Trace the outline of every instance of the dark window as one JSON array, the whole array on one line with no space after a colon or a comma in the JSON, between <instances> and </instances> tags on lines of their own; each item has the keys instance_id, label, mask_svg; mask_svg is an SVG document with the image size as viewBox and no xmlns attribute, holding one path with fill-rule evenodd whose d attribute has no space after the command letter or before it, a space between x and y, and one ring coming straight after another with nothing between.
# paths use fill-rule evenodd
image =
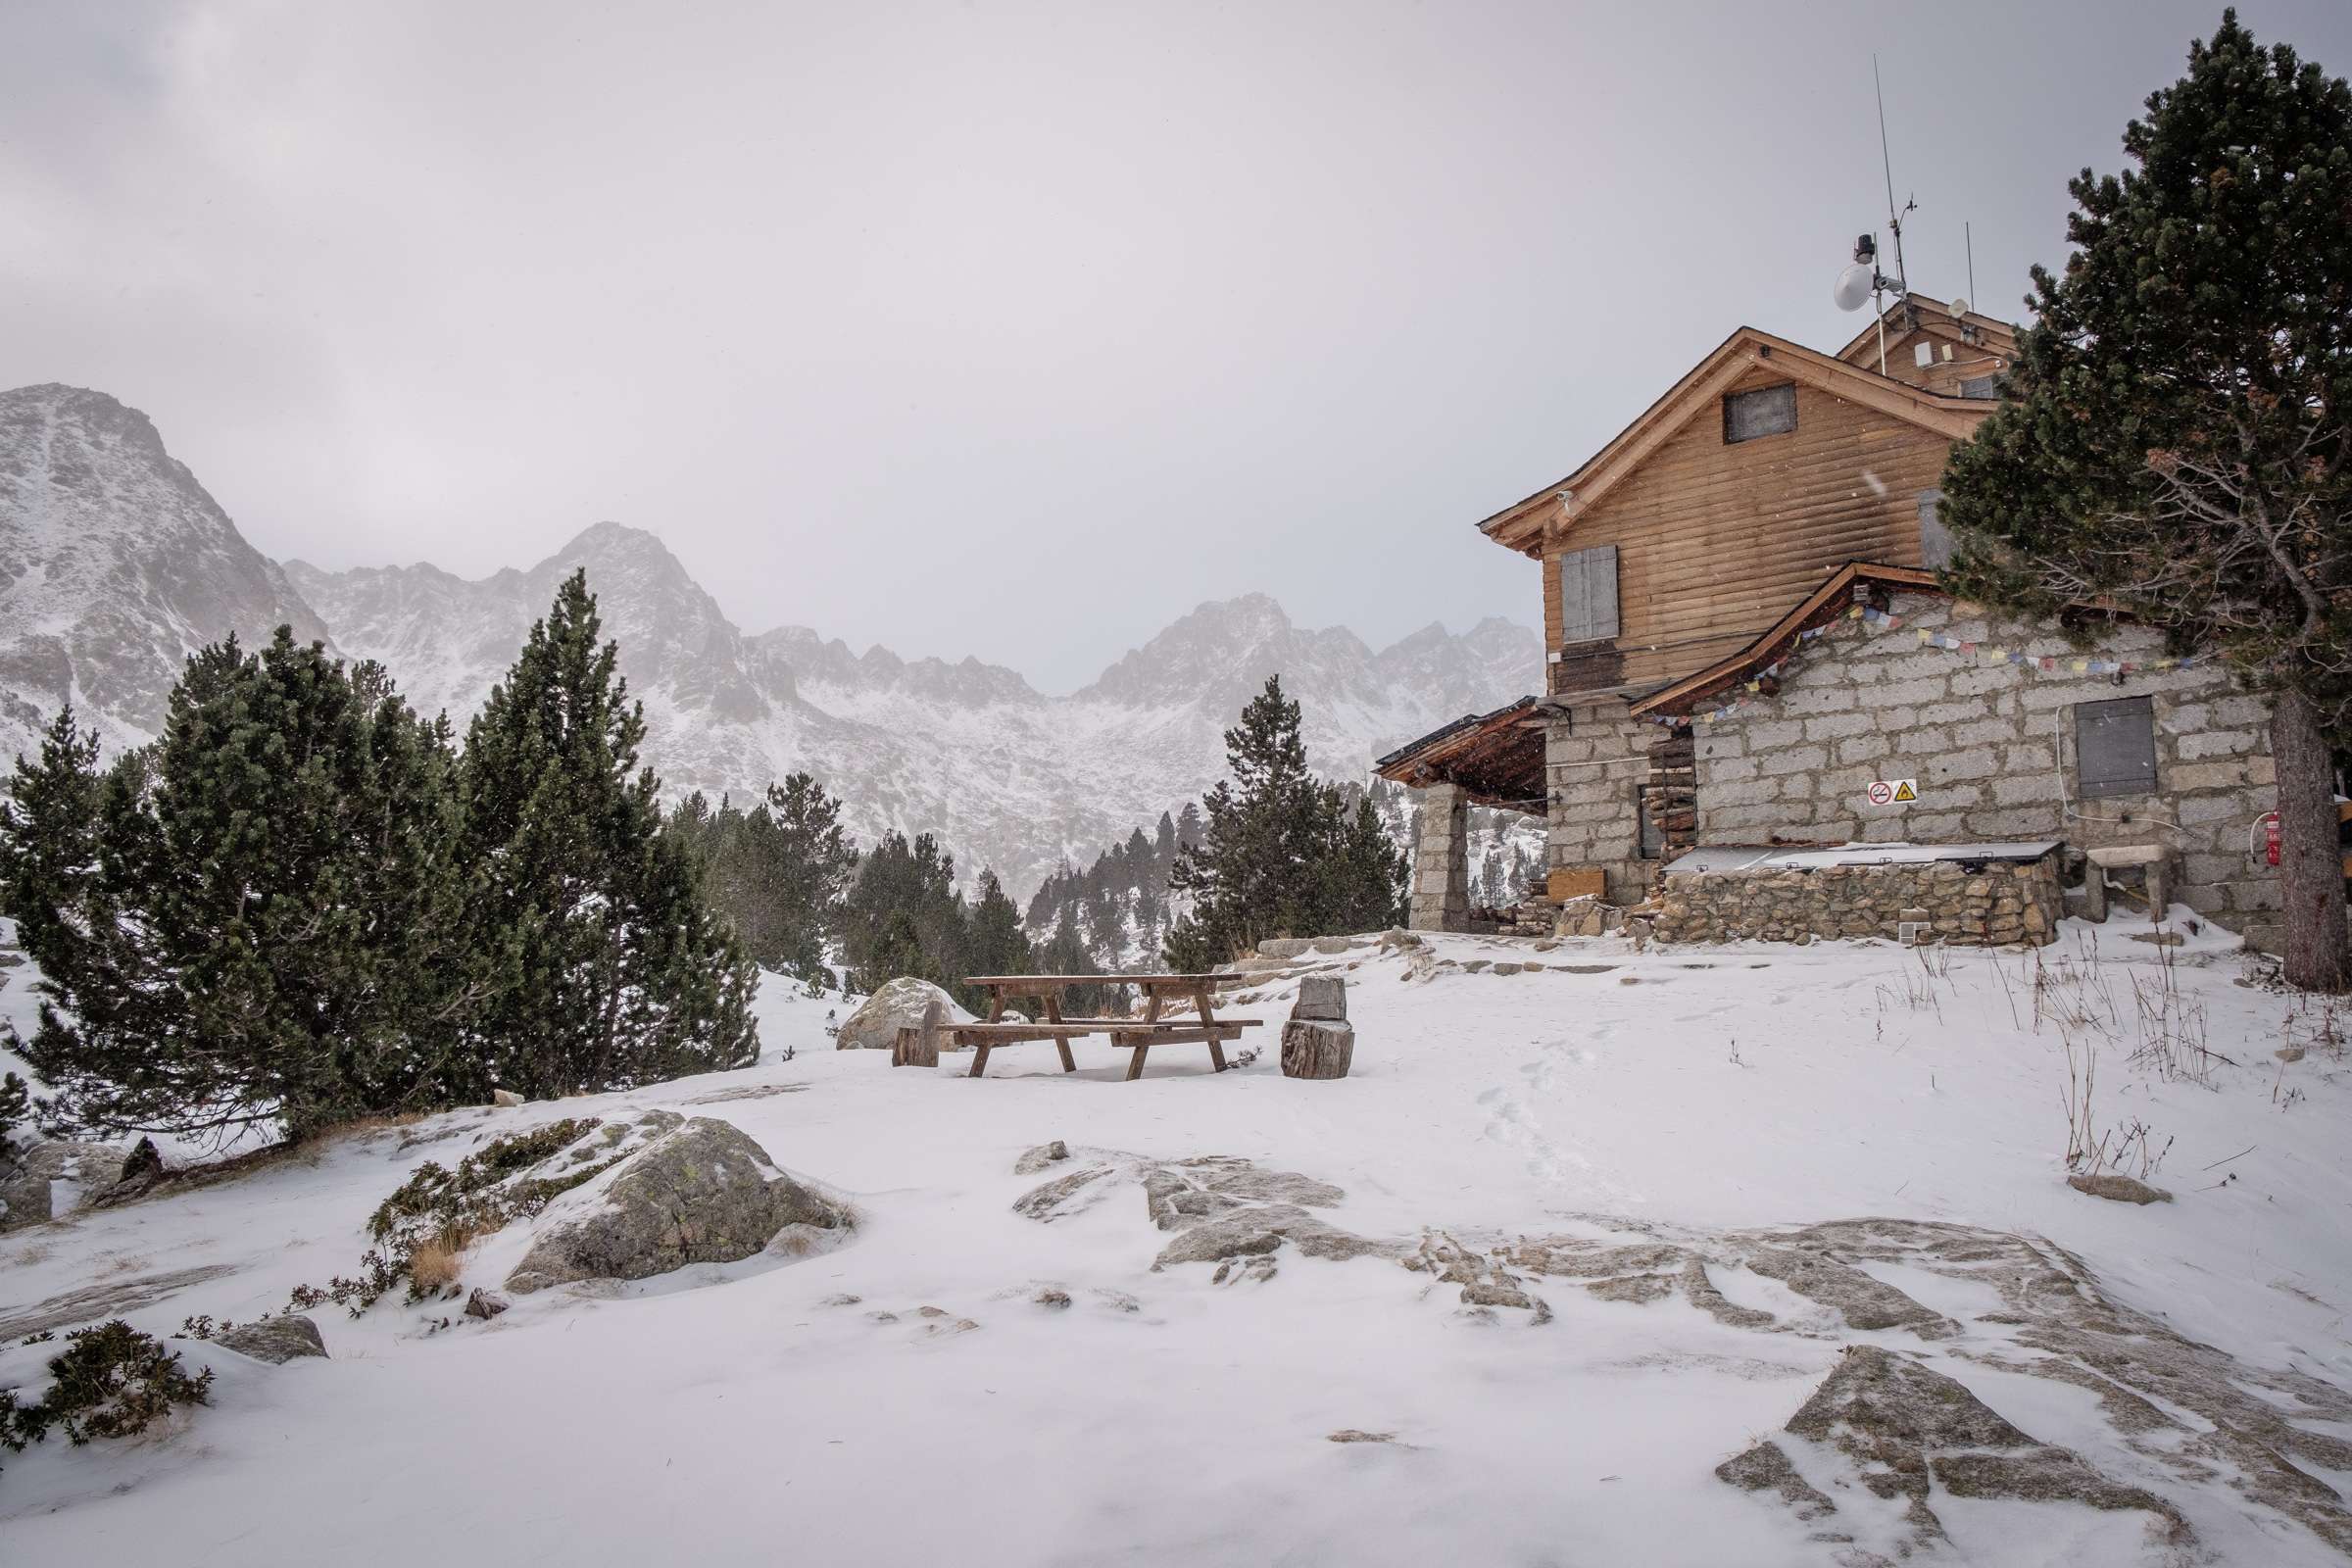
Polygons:
<instances>
[{"instance_id":1,"label":"dark window","mask_svg":"<svg viewBox=\"0 0 2352 1568\"><path fill-rule=\"evenodd\" d=\"M1999 397L1997 373L1965 378L1959 382L1959 395L1965 398L1983 400L1995 400Z\"/></svg>"},{"instance_id":2,"label":"dark window","mask_svg":"<svg viewBox=\"0 0 2352 1568\"><path fill-rule=\"evenodd\" d=\"M1563 646L1616 638L1620 631L1617 547L1610 545L1563 554L1559 559Z\"/></svg>"},{"instance_id":3,"label":"dark window","mask_svg":"<svg viewBox=\"0 0 2352 1568\"><path fill-rule=\"evenodd\" d=\"M2080 704L2076 706L2078 792L2082 799L2154 793L2156 786L2156 767L2151 700L2145 697Z\"/></svg>"},{"instance_id":4,"label":"dark window","mask_svg":"<svg viewBox=\"0 0 2352 1568\"><path fill-rule=\"evenodd\" d=\"M1636 802L1638 820L1638 852L1641 858L1653 859L1660 858L1664 847L1664 836L1661 823L1653 811L1653 787L1645 783L1636 785Z\"/></svg>"},{"instance_id":5,"label":"dark window","mask_svg":"<svg viewBox=\"0 0 2352 1568\"><path fill-rule=\"evenodd\" d=\"M1724 438L1727 444L1794 430L1796 426L1796 400L1793 383L1732 394L1723 401Z\"/></svg>"},{"instance_id":6,"label":"dark window","mask_svg":"<svg viewBox=\"0 0 2352 1568\"><path fill-rule=\"evenodd\" d=\"M1940 517L1941 493L1938 489L1920 492L1917 501L1922 564L1932 569L1949 564L1954 552L1954 539Z\"/></svg>"}]
</instances>

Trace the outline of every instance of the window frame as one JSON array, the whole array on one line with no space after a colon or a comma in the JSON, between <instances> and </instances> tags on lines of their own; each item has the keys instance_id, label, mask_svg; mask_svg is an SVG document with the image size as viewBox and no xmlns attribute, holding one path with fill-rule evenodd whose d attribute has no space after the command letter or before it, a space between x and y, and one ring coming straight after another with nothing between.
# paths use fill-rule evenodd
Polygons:
<instances>
[{"instance_id":1,"label":"window frame","mask_svg":"<svg viewBox=\"0 0 2352 1568\"><path fill-rule=\"evenodd\" d=\"M1799 419L1795 382L1788 381L1773 385L1727 393L1722 397L1722 424L1724 444L1728 446L1796 432ZM1776 410L1784 401L1786 406L1786 423L1736 434L1735 407L1761 408L1765 399L1771 399Z\"/></svg>"},{"instance_id":2,"label":"window frame","mask_svg":"<svg viewBox=\"0 0 2352 1568\"><path fill-rule=\"evenodd\" d=\"M2155 718L2152 696L2139 696L2081 702L2074 705L2076 797L2082 801L2159 794L2159 763L2155 742ZM2086 724L2110 724L2135 715L2144 727L2146 758L2144 778L2135 769L2127 774L2105 767L2094 777L2086 761L2093 749L2085 746Z\"/></svg>"}]
</instances>

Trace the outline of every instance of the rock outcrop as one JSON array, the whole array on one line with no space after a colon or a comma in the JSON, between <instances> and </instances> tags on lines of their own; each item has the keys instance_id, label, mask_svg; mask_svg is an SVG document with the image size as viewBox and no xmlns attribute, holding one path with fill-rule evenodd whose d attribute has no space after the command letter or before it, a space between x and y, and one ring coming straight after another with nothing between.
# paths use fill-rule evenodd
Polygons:
<instances>
[{"instance_id":1,"label":"rock outcrop","mask_svg":"<svg viewBox=\"0 0 2352 1568\"><path fill-rule=\"evenodd\" d=\"M945 1022L974 1022L974 1015L957 1005L943 988L918 978L901 977L887 982L842 1023L835 1039L837 1049L892 1050L900 1027L920 1027L927 1008L933 1002L940 1004Z\"/></svg>"},{"instance_id":2,"label":"rock outcrop","mask_svg":"<svg viewBox=\"0 0 2352 1568\"><path fill-rule=\"evenodd\" d=\"M638 1280L670 1272L690 1264L734 1262L758 1254L798 1227L806 1242L852 1223L847 1211L775 1168L758 1144L729 1123L696 1117L662 1135L597 1180L563 1198L542 1216L531 1249L506 1281L506 1290L520 1295L583 1279Z\"/></svg>"},{"instance_id":3,"label":"rock outcrop","mask_svg":"<svg viewBox=\"0 0 2352 1568\"><path fill-rule=\"evenodd\" d=\"M276 1364L303 1357L328 1357L321 1333L313 1319L303 1314L283 1314L233 1327L219 1334L214 1341L217 1346L261 1361Z\"/></svg>"}]
</instances>

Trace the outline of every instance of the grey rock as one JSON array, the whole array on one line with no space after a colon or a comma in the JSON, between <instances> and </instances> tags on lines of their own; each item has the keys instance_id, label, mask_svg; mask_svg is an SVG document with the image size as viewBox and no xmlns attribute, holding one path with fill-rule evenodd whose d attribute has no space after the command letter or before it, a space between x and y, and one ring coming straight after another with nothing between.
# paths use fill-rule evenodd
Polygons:
<instances>
[{"instance_id":1,"label":"grey rock","mask_svg":"<svg viewBox=\"0 0 2352 1568\"><path fill-rule=\"evenodd\" d=\"M509 1309L511 1303L503 1296L482 1288L476 1288L470 1294L464 1310L466 1316L485 1320L493 1318Z\"/></svg>"},{"instance_id":2,"label":"grey rock","mask_svg":"<svg viewBox=\"0 0 2352 1568\"><path fill-rule=\"evenodd\" d=\"M509 1108L519 1106L525 1103L524 1097L514 1092L504 1089L495 1089L492 1094L491 1103L496 1107Z\"/></svg>"},{"instance_id":3,"label":"grey rock","mask_svg":"<svg viewBox=\"0 0 2352 1568\"><path fill-rule=\"evenodd\" d=\"M841 1208L774 1168L760 1146L730 1123L695 1117L660 1135L611 1173L560 1201L543 1219L544 1228L505 1286L516 1295L585 1279L636 1280L659 1275L692 1264L731 1262L756 1255L790 1225L837 1231L852 1222Z\"/></svg>"},{"instance_id":4,"label":"grey rock","mask_svg":"<svg viewBox=\"0 0 2352 1568\"><path fill-rule=\"evenodd\" d=\"M1032 1298L1035 1303L1053 1310L1063 1310L1071 1307L1072 1299L1066 1291L1055 1288L1043 1288Z\"/></svg>"},{"instance_id":5,"label":"grey rock","mask_svg":"<svg viewBox=\"0 0 2352 1568\"><path fill-rule=\"evenodd\" d=\"M1160 1251L1152 1266L1154 1271L1176 1264L1269 1254L1287 1244L1311 1257L1340 1260L1369 1255L1394 1255L1397 1248L1339 1230L1300 1208L1290 1205L1243 1206L1189 1228Z\"/></svg>"},{"instance_id":6,"label":"grey rock","mask_svg":"<svg viewBox=\"0 0 2352 1568\"><path fill-rule=\"evenodd\" d=\"M1260 941L1256 946L1256 956L1262 959L1279 959L1286 960L1298 957L1310 952L1313 946L1311 939L1298 938L1273 938Z\"/></svg>"},{"instance_id":7,"label":"grey rock","mask_svg":"<svg viewBox=\"0 0 2352 1568\"><path fill-rule=\"evenodd\" d=\"M1353 939L1344 936L1334 936L1313 939L1309 945L1312 952L1318 955L1335 956L1347 953L1354 946Z\"/></svg>"},{"instance_id":8,"label":"grey rock","mask_svg":"<svg viewBox=\"0 0 2352 1568\"><path fill-rule=\"evenodd\" d=\"M2073 1175L2068 1178L2068 1185L2076 1191L2098 1198L2141 1205L2173 1201L2173 1194L2132 1178L2111 1173L2095 1175Z\"/></svg>"},{"instance_id":9,"label":"grey rock","mask_svg":"<svg viewBox=\"0 0 2352 1568\"><path fill-rule=\"evenodd\" d=\"M1100 1199L1100 1193L1086 1194L1084 1201L1074 1201L1083 1192L1110 1172L1110 1167L1098 1165L1083 1168L1044 1183L1025 1194L1012 1204L1015 1212L1045 1224L1084 1210Z\"/></svg>"},{"instance_id":10,"label":"grey rock","mask_svg":"<svg viewBox=\"0 0 2352 1568\"><path fill-rule=\"evenodd\" d=\"M215 1345L267 1363L279 1364L299 1357L327 1357L320 1330L309 1316L288 1313L244 1324L217 1335Z\"/></svg>"},{"instance_id":11,"label":"grey rock","mask_svg":"<svg viewBox=\"0 0 2352 1568\"><path fill-rule=\"evenodd\" d=\"M951 1023L973 1022L973 1015L957 1005L944 989L916 977L899 977L884 984L842 1024L834 1040L838 1049L891 1050L900 1027L918 1027L923 1023L926 1008L935 1002L941 1005L943 1017Z\"/></svg>"},{"instance_id":12,"label":"grey rock","mask_svg":"<svg viewBox=\"0 0 2352 1568\"><path fill-rule=\"evenodd\" d=\"M1015 1174L1030 1175L1044 1171L1054 1163L1069 1159L1069 1152L1065 1143L1059 1139L1030 1149L1017 1159L1013 1168Z\"/></svg>"},{"instance_id":13,"label":"grey rock","mask_svg":"<svg viewBox=\"0 0 2352 1568\"><path fill-rule=\"evenodd\" d=\"M1291 1013L1291 1018L1344 1021L1348 1018L1345 980L1340 976L1310 975L1300 980L1296 1001Z\"/></svg>"},{"instance_id":14,"label":"grey rock","mask_svg":"<svg viewBox=\"0 0 2352 1568\"><path fill-rule=\"evenodd\" d=\"M61 1217L117 1184L133 1152L121 1146L55 1139L36 1139L0 1162L0 1233Z\"/></svg>"}]
</instances>

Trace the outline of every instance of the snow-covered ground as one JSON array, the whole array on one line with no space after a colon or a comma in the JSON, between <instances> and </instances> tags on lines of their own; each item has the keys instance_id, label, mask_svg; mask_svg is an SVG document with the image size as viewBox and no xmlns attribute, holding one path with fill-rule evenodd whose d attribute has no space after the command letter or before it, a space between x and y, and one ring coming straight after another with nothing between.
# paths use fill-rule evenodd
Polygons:
<instances>
[{"instance_id":1,"label":"snow-covered ground","mask_svg":"<svg viewBox=\"0 0 2352 1568\"><path fill-rule=\"evenodd\" d=\"M2044 953L1916 955L1875 943L1633 951L1615 939L1545 946L1453 937L1317 959L1347 979L1358 1043L1345 1081L1286 1080L1269 1026L1250 1064L1215 1076L1196 1047L1163 1048L1139 1083L1102 1041L1079 1042L1075 1076L1044 1045L1000 1050L985 1081L828 1049L825 1002L767 991L761 1066L627 1095L454 1115L364 1135L228 1182L0 1238L0 1318L21 1327L69 1293L158 1334L195 1313L242 1319L281 1306L292 1286L354 1270L367 1213L418 1163L558 1116L660 1105L736 1122L785 1167L852 1200L861 1220L848 1245L812 1256L702 1269L615 1292L536 1294L494 1321L429 1330L455 1303L318 1314L332 1358L267 1367L189 1340L177 1348L219 1372L212 1402L161 1437L7 1456L0 1486L0 1556L11 1564L710 1563L1867 1563L1896 1552L1892 1508L1779 1439L1838 1511L1819 1519L1716 1479L1715 1466L1781 1429L1853 1345L1886 1347L1959 1381L2028 1433L2180 1508L2194 1544L2160 1544L2141 1510L1934 1494L1937 1560L2007 1564L2339 1561L2316 1534L2232 1485L2246 1468L2209 1456L2200 1481L2165 1456L2210 1432L2185 1396L2154 1402L2170 1430L2124 1432L2092 1389L1993 1365L2024 1334L1994 1289L1942 1265L1865 1264L1949 1326L1860 1328L1783 1280L1715 1255L1699 1276L1771 1326L1738 1326L1685 1295L1616 1299L1520 1260L1509 1271L1540 1310L1481 1304L1396 1260L1434 1233L1480 1256L1529 1237L1722 1249L1733 1232L1875 1216L1981 1227L2081 1262L2114 1303L2236 1359L2235 1387L2322 1440L2352 1435L2275 1391L2287 1373L2352 1390L2351 1077L2339 1047L2278 1060L2324 1022L2287 998L2238 983L2245 965L2210 931L2174 953L2165 1039L2196 1035L2227 1059L2170 1079L2145 1059L2140 1006L2169 971L2122 923L2078 926ZM1169 1263L1135 1176L1155 1162L1228 1155L1344 1189L1317 1219L1394 1250L1337 1261L1282 1247L1267 1267ZM2139 1208L2066 1187L2068 1036L2099 1053L2089 1119L2100 1132L2145 1122L2176 1201ZM1013 1205L1043 1183L1100 1165L1109 1173L1030 1216ZM481 1243L466 1284L492 1284L508 1242ZM1058 1138L1073 1157L1023 1176L1014 1160ZM0 1385L36 1374L40 1348L6 1350ZM1243 1013L1278 1020L1294 981L1283 978ZM2313 1484L2343 1491L2352 1475L2304 1457Z\"/></svg>"}]
</instances>

